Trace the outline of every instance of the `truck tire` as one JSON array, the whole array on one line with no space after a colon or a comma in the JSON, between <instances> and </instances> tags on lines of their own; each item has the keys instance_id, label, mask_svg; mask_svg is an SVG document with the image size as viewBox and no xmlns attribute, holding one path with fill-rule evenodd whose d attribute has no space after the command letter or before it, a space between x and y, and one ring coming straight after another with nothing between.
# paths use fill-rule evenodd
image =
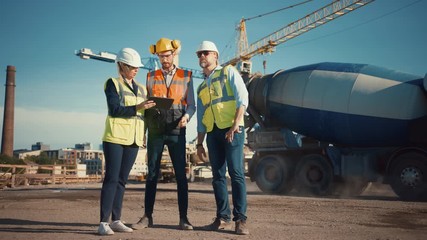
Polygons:
<instances>
[{"instance_id":1,"label":"truck tire","mask_svg":"<svg viewBox=\"0 0 427 240\"><path fill-rule=\"evenodd\" d=\"M410 152L397 156L394 160L390 174L390 184L393 190L401 199L406 200L427 200L427 156L420 153Z\"/></svg>"},{"instance_id":2,"label":"truck tire","mask_svg":"<svg viewBox=\"0 0 427 240\"><path fill-rule=\"evenodd\" d=\"M256 169L256 173L255 180L257 185L262 191L266 193L279 194L285 194L292 190L294 181L293 180L293 171L291 168L291 162L287 159L282 158L281 156L275 155L266 155L261 158L258 162Z\"/></svg>"},{"instance_id":3,"label":"truck tire","mask_svg":"<svg viewBox=\"0 0 427 240\"><path fill-rule=\"evenodd\" d=\"M333 180L333 170L331 165L325 157L319 154L312 154L302 157L297 165L296 170L296 188L299 193L312 195L323 196L327 195L331 193L331 188Z\"/></svg>"}]
</instances>

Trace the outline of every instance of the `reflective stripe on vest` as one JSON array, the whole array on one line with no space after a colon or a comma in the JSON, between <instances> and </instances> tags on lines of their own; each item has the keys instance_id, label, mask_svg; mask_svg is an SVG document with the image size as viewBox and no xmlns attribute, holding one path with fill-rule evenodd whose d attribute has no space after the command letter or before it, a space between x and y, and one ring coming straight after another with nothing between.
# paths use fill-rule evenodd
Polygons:
<instances>
[{"instance_id":1,"label":"reflective stripe on vest","mask_svg":"<svg viewBox=\"0 0 427 240\"><path fill-rule=\"evenodd\" d=\"M233 126L236 109L236 103L234 95L228 79L228 67L232 66L227 66L221 69L218 69L212 74L210 86L208 87L205 80L200 84L198 88L197 93L205 109L205 111L203 115L202 122L206 128L207 132L211 132L215 123L218 128L222 129ZM243 125L243 121L239 124Z\"/></svg>"},{"instance_id":2,"label":"reflective stripe on vest","mask_svg":"<svg viewBox=\"0 0 427 240\"><path fill-rule=\"evenodd\" d=\"M144 127L143 114L144 110L139 110L141 111L137 111L136 116L130 117L111 117L109 113L106 119L103 141L115 143L117 144L128 145L135 143L139 146L143 146L143 139ZM115 86L120 99L120 106L134 106L146 100L146 91L143 86L136 83L138 91L136 96L132 91L122 80L111 78ZM104 87L105 89L108 79Z\"/></svg>"},{"instance_id":3,"label":"reflective stripe on vest","mask_svg":"<svg viewBox=\"0 0 427 240\"><path fill-rule=\"evenodd\" d=\"M175 73L172 79L171 84L167 88L165 79L161 70L152 71L147 74L147 84L148 96L173 98L174 100L171 109L185 109L187 105L186 98L188 85L190 81L191 77L191 72L187 70L180 69L178 68Z\"/></svg>"}]
</instances>

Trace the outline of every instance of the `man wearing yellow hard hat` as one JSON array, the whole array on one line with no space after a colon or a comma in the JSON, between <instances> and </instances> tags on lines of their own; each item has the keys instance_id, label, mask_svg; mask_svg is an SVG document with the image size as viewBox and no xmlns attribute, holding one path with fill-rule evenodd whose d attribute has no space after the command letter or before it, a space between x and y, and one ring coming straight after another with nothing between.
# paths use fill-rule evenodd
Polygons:
<instances>
[{"instance_id":1,"label":"man wearing yellow hard hat","mask_svg":"<svg viewBox=\"0 0 427 240\"><path fill-rule=\"evenodd\" d=\"M167 147L173 164L177 185L179 212L179 225L182 230L192 230L193 228L187 217L188 201L188 184L186 174L186 125L196 111L193 86L192 72L178 68L174 62L181 45L179 40L173 40L166 38L160 38L156 44L150 46L150 52L157 55L163 68L148 73L146 81L147 93L148 97L156 97L174 99L171 107L167 109L156 107L145 113L145 120L148 130L147 149L148 175L146 180L145 199L145 214L137 223L132 225L132 228L137 229L145 228L153 226L153 213L158 180L160 171L160 164L165 144Z\"/></svg>"}]
</instances>

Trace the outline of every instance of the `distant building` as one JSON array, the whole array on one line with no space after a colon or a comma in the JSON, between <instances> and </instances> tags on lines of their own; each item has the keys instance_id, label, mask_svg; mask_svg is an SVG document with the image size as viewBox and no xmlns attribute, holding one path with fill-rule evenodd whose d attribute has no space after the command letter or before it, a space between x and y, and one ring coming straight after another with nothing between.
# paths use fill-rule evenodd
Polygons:
<instances>
[{"instance_id":1,"label":"distant building","mask_svg":"<svg viewBox=\"0 0 427 240\"><path fill-rule=\"evenodd\" d=\"M86 164L86 171L87 175L102 175L102 159L86 159L88 160L84 160L83 163Z\"/></svg>"},{"instance_id":2,"label":"distant building","mask_svg":"<svg viewBox=\"0 0 427 240\"><path fill-rule=\"evenodd\" d=\"M14 150L13 154L15 158L16 157L20 159L24 159L28 156L40 156L41 152L41 150L39 150L31 151L26 149L23 149L19 150Z\"/></svg>"},{"instance_id":3,"label":"distant building","mask_svg":"<svg viewBox=\"0 0 427 240\"><path fill-rule=\"evenodd\" d=\"M80 159L80 163L82 163L86 164L86 171L88 175L98 174L101 175L102 173L103 167L104 155L103 151L99 150L83 150L78 153L78 158Z\"/></svg>"},{"instance_id":4,"label":"distant building","mask_svg":"<svg viewBox=\"0 0 427 240\"><path fill-rule=\"evenodd\" d=\"M50 150L50 145L46 145L42 143L44 142L37 142L37 143L32 145L31 150L34 151L39 150L43 151Z\"/></svg>"},{"instance_id":5,"label":"distant building","mask_svg":"<svg viewBox=\"0 0 427 240\"><path fill-rule=\"evenodd\" d=\"M63 157L59 160L62 160L63 164L68 165L72 165L76 166L80 162L78 158L78 157L80 150L79 150L68 148L64 149L61 149L63 153Z\"/></svg>"},{"instance_id":6,"label":"distant building","mask_svg":"<svg viewBox=\"0 0 427 240\"><path fill-rule=\"evenodd\" d=\"M92 149L92 144L90 143L82 143L80 144L75 144L75 149L82 150L92 150L93 148Z\"/></svg>"},{"instance_id":7,"label":"distant building","mask_svg":"<svg viewBox=\"0 0 427 240\"><path fill-rule=\"evenodd\" d=\"M102 174L102 163L104 158L103 151L97 150L84 150L90 145L86 145L81 149L75 149L67 148L56 150L45 151L48 157L51 158L58 159L58 163L57 161L56 164L66 165L69 167L73 167L78 170L78 176L97 174ZM86 170L82 171L83 165Z\"/></svg>"},{"instance_id":8,"label":"distant building","mask_svg":"<svg viewBox=\"0 0 427 240\"><path fill-rule=\"evenodd\" d=\"M43 151L49 159L56 159L60 160L64 158L63 155L64 157L64 151L63 153L62 149L58 149L60 150L51 150ZM62 164L62 162L58 162L57 164Z\"/></svg>"},{"instance_id":9,"label":"distant building","mask_svg":"<svg viewBox=\"0 0 427 240\"><path fill-rule=\"evenodd\" d=\"M86 164L87 174L90 175L103 175L103 166L105 163L104 155L102 150L83 150L77 152L77 158L80 159L80 163ZM140 148L137 157L129 175L132 176L146 176L148 172L146 157L147 152L146 149Z\"/></svg>"},{"instance_id":10,"label":"distant building","mask_svg":"<svg viewBox=\"0 0 427 240\"><path fill-rule=\"evenodd\" d=\"M35 151L23 150L15 150L14 155L22 159L28 156L38 156L43 152L48 158L58 160L54 163L57 165L67 165L61 167L78 169L78 175L82 176L85 175L102 175L103 173L105 161L104 158L104 154L102 150L93 150L90 143L75 144L75 148L65 148L54 150L50 150L48 145L44 145L42 142L38 142L31 147L33 148L41 148ZM136 159L129 176L146 176L148 172L146 157L147 152L146 149L140 148ZM83 165L85 164L86 172L82 172Z\"/></svg>"},{"instance_id":11,"label":"distant building","mask_svg":"<svg viewBox=\"0 0 427 240\"><path fill-rule=\"evenodd\" d=\"M97 150L80 150L82 151L77 151L77 158L81 161L92 159L103 159L103 155L104 157L103 151Z\"/></svg>"}]
</instances>

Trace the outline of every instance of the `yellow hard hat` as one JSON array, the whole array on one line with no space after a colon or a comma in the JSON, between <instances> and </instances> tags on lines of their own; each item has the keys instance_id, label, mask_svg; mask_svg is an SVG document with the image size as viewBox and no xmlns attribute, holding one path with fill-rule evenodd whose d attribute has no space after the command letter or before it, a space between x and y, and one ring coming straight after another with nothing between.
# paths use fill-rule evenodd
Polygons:
<instances>
[{"instance_id":1,"label":"yellow hard hat","mask_svg":"<svg viewBox=\"0 0 427 240\"><path fill-rule=\"evenodd\" d=\"M167 38L161 38L157 41L156 45L150 45L150 47L149 49L152 54L154 54L167 51L174 51L180 47L180 41L178 40L171 40Z\"/></svg>"}]
</instances>

